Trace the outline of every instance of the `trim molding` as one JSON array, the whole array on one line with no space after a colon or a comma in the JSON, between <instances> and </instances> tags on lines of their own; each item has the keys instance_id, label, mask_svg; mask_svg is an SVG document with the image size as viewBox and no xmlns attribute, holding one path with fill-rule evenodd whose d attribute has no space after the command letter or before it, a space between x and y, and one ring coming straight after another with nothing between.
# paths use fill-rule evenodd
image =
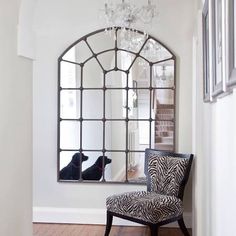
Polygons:
<instances>
[{"instance_id":1,"label":"trim molding","mask_svg":"<svg viewBox=\"0 0 236 236\"><path fill-rule=\"evenodd\" d=\"M44 207L33 207L33 223L56 223L79 224L95 224L106 225L106 209L102 209L80 208L64 208ZM114 216L113 225L132 226L140 226L142 225L115 217ZM187 228L192 228L192 214L189 212L184 213L184 218ZM173 223L163 226L165 227L178 227L177 223Z\"/></svg>"}]
</instances>

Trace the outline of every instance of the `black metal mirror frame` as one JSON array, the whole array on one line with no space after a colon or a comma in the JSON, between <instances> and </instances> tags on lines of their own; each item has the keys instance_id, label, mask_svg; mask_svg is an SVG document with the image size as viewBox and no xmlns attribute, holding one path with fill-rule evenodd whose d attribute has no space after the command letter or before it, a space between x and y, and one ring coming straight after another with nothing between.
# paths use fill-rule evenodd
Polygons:
<instances>
[{"instance_id":1,"label":"black metal mirror frame","mask_svg":"<svg viewBox=\"0 0 236 236\"><path fill-rule=\"evenodd\" d=\"M167 121L173 122L173 150L168 151L175 151L176 140L175 135L176 130L175 126L176 92L176 58L172 51L162 43L160 41L149 35L145 40L139 51L137 53L124 49L118 47L117 37L118 31L122 29L119 27L115 27L115 48L106 50L96 53L94 52L87 39L108 29L101 29L88 34L76 41L65 50L58 59L58 119L57 142L57 178L59 182L76 182L93 183L96 181L86 181L82 179L82 162L80 157L80 175L79 179L75 181L67 180L62 180L59 178L60 166L60 153L63 151L72 151L79 152L81 156L82 153L87 151L92 152L101 152L105 156L107 152L121 152L125 153L126 161L126 174L124 182L108 181L105 178L104 172L103 170L102 178L98 183L116 183L120 184L124 183L139 184L143 184L145 183L129 182L128 177L128 154L132 152L140 152L144 154L145 150L142 151L138 150L130 150L128 146L128 129L130 121L145 121L149 122L149 148L151 148L151 140L152 136L151 129L152 122L163 121L162 119L152 118L151 114L152 108L152 101L153 97L152 93L155 91L168 89L173 91L174 99L173 109L174 113L174 118ZM149 119L130 119L128 113L128 91L131 89L145 89L150 91L150 96ZM107 119L105 111L105 94L107 90L113 90L111 89L122 90L126 90L126 118L122 119ZM107 150L105 147L105 125L107 121L124 121L126 128L125 146L126 146L125 150ZM103 90L103 119L87 119L83 118L83 91L87 89L92 90ZM82 141L83 137L83 121L101 121L103 125L103 148L99 150L95 149L90 150L86 149L83 149ZM61 103L60 93L64 90L80 90L80 117L77 119L64 119L60 117ZM80 146L76 149L62 149L60 146L60 125L61 121L76 121L80 122ZM150 83L149 87L129 87L128 78L132 66L139 57L146 61L150 68ZM159 64L169 60L173 60L174 70L174 86L170 87L155 87L152 85L153 75L153 65ZM86 63L94 58L95 59L103 72L103 88L83 88L83 69ZM81 80L79 88L61 88L61 62L66 62L74 64L81 68ZM171 57L163 60L152 62L147 59L140 54L146 43L150 39L155 41L170 53ZM85 42L91 52L92 56L87 59L82 63L79 63L63 59L63 56L73 47L82 41ZM107 88L105 82L107 74L113 71L120 71L125 73L127 77L127 83L125 88ZM131 64L127 70L123 70L118 67L117 59L119 50L133 54L135 56ZM115 54L115 68L108 70L104 69L103 65L99 60L98 55L114 50ZM144 33L140 31L134 31L143 35ZM104 165L104 157L103 159L103 167Z\"/></svg>"}]
</instances>

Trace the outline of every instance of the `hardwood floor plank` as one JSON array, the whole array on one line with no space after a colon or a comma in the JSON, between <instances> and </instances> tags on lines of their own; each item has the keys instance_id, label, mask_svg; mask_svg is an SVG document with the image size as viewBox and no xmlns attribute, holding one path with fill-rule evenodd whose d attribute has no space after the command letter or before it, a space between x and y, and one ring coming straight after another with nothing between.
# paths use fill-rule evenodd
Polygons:
<instances>
[{"instance_id":1,"label":"hardwood floor plank","mask_svg":"<svg viewBox=\"0 0 236 236\"><path fill-rule=\"evenodd\" d=\"M67 224L44 224L34 223L33 226L33 236L104 236L105 226L101 225L89 225ZM112 226L110 236L149 236L150 234L148 227L143 226L139 227L116 226ZM159 232L159 236L183 236L183 235L180 230L181 229L171 228L160 228Z\"/></svg>"}]
</instances>

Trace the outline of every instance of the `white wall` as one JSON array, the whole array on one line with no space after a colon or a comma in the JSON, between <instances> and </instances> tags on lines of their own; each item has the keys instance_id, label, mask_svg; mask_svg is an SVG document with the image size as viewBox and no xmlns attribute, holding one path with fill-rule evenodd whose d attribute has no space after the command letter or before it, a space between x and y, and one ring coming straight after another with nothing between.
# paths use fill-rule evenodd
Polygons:
<instances>
[{"instance_id":1,"label":"white wall","mask_svg":"<svg viewBox=\"0 0 236 236\"><path fill-rule=\"evenodd\" d=\"M0 71L1 73L0 80L0 158L1 162L0 167L1 191L0 198L0 235L9 236L28 236L32 235L32 64L30 60L17 56L17 27L20 1L10 1L6 0L0 2Z\"/></svg>"},{"instance_id":2,"label":"white wall","mask_svg":"<svg viewBox=\"0 0 236 236\"><path fill-rule=\"evenodd\" d=\"M33 101L33 130L34 179L33 177L34 192L33 190L34 219L38 221L71 221L65 213L73 211L75 215L72 221L77 222L81 222L85 219L84 215L89 214L89 209L94 208L99 212L104 212L106 196L120 192L143 189L145 187L137 186L111 185L83 184L73 184L57 183L56 178L56 172L57 160L56 156L57 134L57 59L62 52L73 42L84 35L97 29L103 27L99 25L98 14L98 9L102 8L104 1L100 0L89 0L85 1L79 0L71 0L69 4L66 0L57 1L55 0L42 0L37 2L35 14L36 46L36 60L34 64ZM191 84L192 66L191 61L192 57L191 46L193 18L193 5L191 1L187 0L162 0L157 2L160 9L159 14L159 19L152 29L150 33L158 39L164 42L177 56L177 96L178 104L177 111L177 149L181 152L192 152L191 134L191 99L192 89ZM187 190L185 202L186 211L191 212L191 185ZM89 217L86 223L104 223L105 219L104 213L100 219Z\"/></svg>"},{"instance_id":3,"label":"white wall","mask_svg":"<svg viewBox=\"0 0 236 236\"><path fill-rule=\"evenodd\" d=\"M236 186L235 182L236 176L235 172L236 162L235 158L236 154L236 150L235 146L236 140L236 127L235 123L236 113L236 94L234 90L234 93L226 97L221 99L214 104L204 104L199 100L203 98L198 97L198 111L202 112L196 116L198 116L197 126L198 128L196 144L198 148L196 149L195 178L194 186L195 190L195 202L194 206L196 218L194 223L195 227L195 235L207 235L211 236L230 235L234 235L234 223L233 221L236 208L235 200L236 198Z\"/></svg>"},{"instance_id":4,"label":"white wall","mask_svg":"<svg viewBox=\"0 0 236 236\"><path fill-rule=\"evenodd\" d=\"M194 100L193 108L195 108L194 112L195 134L194 152L196 153L193 188L194 196L194 202L193 206L194 212L194 235L220 236L221 235L229 236L235 234L234 220L235 218L236 205L235 201L236 197L236 182L235 184L236 174L235 170L236 164L236 126L235 122L236 116L236 91L229 95L220 99L215 103L209 104L203 103L202 53L202 47L201 42L202 38L201 21L201 8L198 17L198 26L196 31L195 46L195 55L196 65L194 75L195 79L193 87L195 83Z\"/></svg>"}]
</instances>

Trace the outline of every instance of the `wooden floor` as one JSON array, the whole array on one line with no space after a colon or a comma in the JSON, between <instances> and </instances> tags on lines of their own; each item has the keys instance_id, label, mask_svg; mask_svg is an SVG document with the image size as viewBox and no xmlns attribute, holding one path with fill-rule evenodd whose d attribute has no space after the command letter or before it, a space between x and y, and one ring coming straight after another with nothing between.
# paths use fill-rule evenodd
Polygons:
<instances>
[{"instance_id":1,"label":"wooden floor","mask_svg":"<svg viewBox=\"0 0 236 236\"><path fill-rule=\"evenodd\" d=\"M103 236L104 234L105 226L95 225L84 225L62 224L33 224L33 236ZM111 231L110 236L149 236L149 230L146 226L140 227L131 227L113 226ZM161 228L158 236L183 236L180 230L179 229L169 228Z\"/></svg>"}]
</instances>

